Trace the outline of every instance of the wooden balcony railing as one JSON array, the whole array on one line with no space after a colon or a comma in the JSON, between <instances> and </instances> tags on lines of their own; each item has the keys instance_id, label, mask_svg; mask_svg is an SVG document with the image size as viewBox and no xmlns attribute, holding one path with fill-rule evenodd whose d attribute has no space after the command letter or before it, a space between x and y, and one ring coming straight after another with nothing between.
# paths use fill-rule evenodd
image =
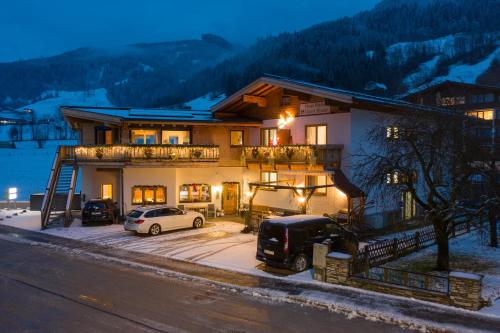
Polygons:
<instances>
[{"instance_id":1,"label":"wooden balcony railing","mask_svg":"<svg viewBox=\"0 0 500 333\"><path fill-rule=\"evenodd\" d=\"M71 160L89 162L97 162L101 161L110 162L152 161L161 162L216 162L219 158L219 147L212 145L94 145L92 146L62 146L61 152L63 160Z\"/></svg>"},{"instance_id":2,"label":"wooden balcony railing","mask_svg":"<svg viewBox=\"0 0 500 333\"><path fill-rule=\"evenodd\" d=\"M246 163L279 164L298 164L321 165L338 167L340 166L341 156L343 145L282 145L278 146L248 146L244 147L243 155Z\"/></svg>"}]
</instances>

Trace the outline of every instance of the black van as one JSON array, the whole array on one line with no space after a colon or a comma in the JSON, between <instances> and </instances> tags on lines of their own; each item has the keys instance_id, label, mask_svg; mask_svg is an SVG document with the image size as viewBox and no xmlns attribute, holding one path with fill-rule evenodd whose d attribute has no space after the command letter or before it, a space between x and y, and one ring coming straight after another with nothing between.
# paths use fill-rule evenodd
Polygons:
<instances>
[{"instance_id":1,"label":"black van","mask_svg":"<svg viewBox=\"0 0 500 333\"><path fill-rule=\"evenodd\" d=\"M305 215L296 215L265 220L261 224L259 229L256 259L272 266L290 268L298 272L303 271L310 267L312 260L314 243L320 243L328 239L332 240L332 251L337 251L350 252L350 250L357 247L356 235L348 231L331 219L323 216Z\"/></svg>"}]
</instances>

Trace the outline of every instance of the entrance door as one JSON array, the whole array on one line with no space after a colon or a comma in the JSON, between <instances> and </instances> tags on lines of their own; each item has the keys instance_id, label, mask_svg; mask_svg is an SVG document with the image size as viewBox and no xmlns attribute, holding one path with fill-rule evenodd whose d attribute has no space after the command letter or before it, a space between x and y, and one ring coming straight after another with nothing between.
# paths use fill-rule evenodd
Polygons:
<instances>
[{"instance_id":1,"label":"entrance door","mask_svg":"<svg viewBox=\"0 0 500 333\"><path fill-rule=\"evenodd\" d=\"M403 220L407 220L412 218L415 217L416 213L416 205L415 201L411 192L407 191L402 193L402 205L403 203L402 212L402 216Z\"/></svg>"},{"instance_id":2,"label":"entrance door","mask_svg":"<svg viewBox=\"0 0 500 333\"><path fill-rule=\"evenodd\" d=\"M230 215L238 213L239 199L239 183L235 182L229 182L227 183L223 183L222 200L222 207L225 214Z\"/></svg>"}]
</instances>

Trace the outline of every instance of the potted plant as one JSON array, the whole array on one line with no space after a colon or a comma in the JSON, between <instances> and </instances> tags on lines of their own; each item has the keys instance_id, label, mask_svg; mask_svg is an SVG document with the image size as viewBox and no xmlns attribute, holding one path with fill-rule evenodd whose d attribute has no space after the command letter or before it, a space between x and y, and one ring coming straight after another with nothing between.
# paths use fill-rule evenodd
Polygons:
<instances>
[{"instance_id":1,"label":"potted plant","mask_svg":"<svg viewBox=\"0 0 500 333\"><path fill-rule=\"evenodd\" d=\"M148 147L144 148L144 153L145 157L149 159L150 158L152 158L153 154L153 149L151 147Z\"/></svg>"},{"instance_id":2,"label":"potted plant","mask_svg":"<svg viewBox=\"0 0 500 333\"><path fill-rule=\"evenodd\" d=\"M97 148L95 151L96 156L99 160L103 158L104 153L103 148Z\"/></svg>"},{"instance_id":3,"label":"potted plant","mask_svg":"<svg viewBox=\"0 0 500 333\"><path fill-rule=\"evenodd\" d=\"M192 152L192 156L197 159L199 159L202 155L202 151L199 149L194 150Z\"/></svg>"},{"instance_id":4,"label":"potted plant","mask_svg":"<svg viewBox=\"0 0 500 333\"><path fill-rule=\"evenodd\" d=\"M285 153L289 160L291 160L292 159L295 152L294 152L293 148L289 147L288 146L285 150Z\"/></svg>"},{"instance_id":5,"label":"potted plant","mask_svg":"<svg viewBox=\"0 0 500 333\"><path fill-rule=\"evenodd\" d=\"M251 152L253 160L254 159L256 159L259 155L259 151L257 147L253 147L255 148L252 148L252 152Z\"/></svg>"}]
</instances>

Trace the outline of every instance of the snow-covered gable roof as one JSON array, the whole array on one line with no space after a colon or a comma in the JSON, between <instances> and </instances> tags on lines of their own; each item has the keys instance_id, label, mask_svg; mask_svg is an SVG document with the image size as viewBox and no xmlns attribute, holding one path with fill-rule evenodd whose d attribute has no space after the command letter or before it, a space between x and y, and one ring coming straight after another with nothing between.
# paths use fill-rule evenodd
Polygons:
<instances>
[{"instance_id":1,"label":"snow-covered gable roof","mask_svg":"<svg viewBox=\"0 0 500 333\"><path fill-rule=\"evenodd\" d=\"M423 105L416 104L400 100L370 95L358 92L339 89L317 84L269 74L261 77L214 106L211 111L217 112L224 109L241 99L243 95L257 86L264 84L277 86L288 89L317 96L352 105L354 107L358 103L399 108L399 109L423 111L428 112L437 112L450 114L450 110Z\"/></svg>"},{"instance_id":2,"label":"snow-covered gable roof","mask_svg":"<svg viewBox=\"0 0 500 333\"><path fill-rule=\"evenodd\" d=\"M399 98L404 99L430 91L436 89L443 86L450 85L461 86L471 88L476 88L488 90L500 91L500 87L496 86L485 85L472 83L463 82L448 80L443 80L441 81L437 81L429 84L425 84L417 88L410 91L406 94L399 96Z\"/></svg>"}]
</instances>

